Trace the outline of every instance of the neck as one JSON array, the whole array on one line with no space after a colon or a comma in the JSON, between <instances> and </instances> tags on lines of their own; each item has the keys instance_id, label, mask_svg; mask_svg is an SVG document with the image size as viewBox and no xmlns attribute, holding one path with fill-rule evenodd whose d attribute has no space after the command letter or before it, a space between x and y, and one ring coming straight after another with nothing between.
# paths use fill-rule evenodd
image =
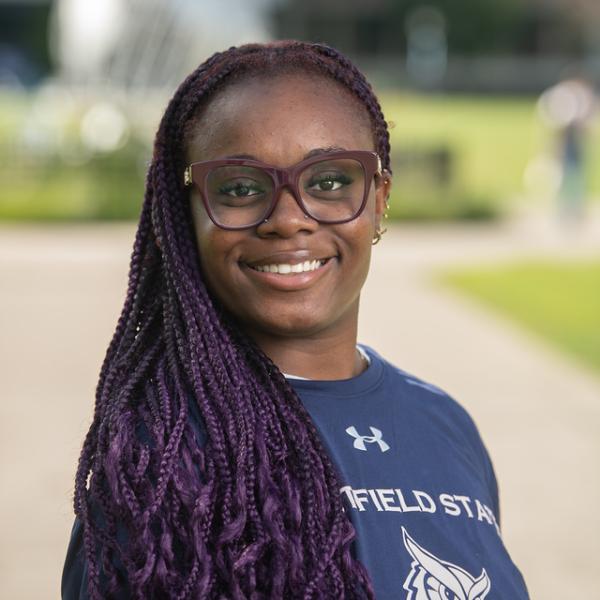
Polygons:
<instances>
[{"instance_id":1,"label":"neck","mask_svg":"<svg viewBox=\"0 0 600 600\"><path fill-rule=\"evenodd\" d=\"M351 378L361 373L367 366L363 358L356 348L357 334L357 323L351 328L346 328L341 332L329 332L300 337L267 335L262 332L249 332L259 346L271 359L283 373L309 379L322 380L334 380Z\"/></svg>"}]
</instances>

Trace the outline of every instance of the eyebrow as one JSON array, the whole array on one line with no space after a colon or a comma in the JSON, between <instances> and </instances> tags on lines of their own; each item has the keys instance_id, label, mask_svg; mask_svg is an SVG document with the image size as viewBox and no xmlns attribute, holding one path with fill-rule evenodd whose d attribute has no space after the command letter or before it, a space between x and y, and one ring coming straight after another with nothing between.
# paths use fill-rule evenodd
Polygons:
<instances>
[{"instance_id":1,"label":"eyebrow","mask_svg":"<svg viewBox=\"0 0 600 600\"><path fill-rule=\"evenodd\" d=\"M343 151L347 150L345 148L337 146L329 146L327 147L319 148L315 148L311 150L303 156L302 160L305 160L314 156L334 152ZM222 157L225 159L241 159L254 160L259 161L258 157L248 154L233 154Z\"/></svg>"}]
</instances>

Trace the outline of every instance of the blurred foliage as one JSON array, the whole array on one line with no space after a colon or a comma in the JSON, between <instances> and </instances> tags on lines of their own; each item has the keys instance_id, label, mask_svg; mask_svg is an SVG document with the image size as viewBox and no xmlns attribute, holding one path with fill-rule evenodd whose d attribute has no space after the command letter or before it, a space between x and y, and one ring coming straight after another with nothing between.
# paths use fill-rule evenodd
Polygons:
<instances>
[{"instance_id":1,"label":"blurred foliage","mask_svg":"<svg viewBox=\"0 0 600 600\"><path fill-rule=\"evenodd\" d=\"M138 219L143 198L144 178L139 168L139 152L147 152L136 147L136 143L132 143L113 153L95 157L82 166L65 164L56 158L33 167L16 168L11 173L4 169L0 170L0 185L3 191L0 201L0 218L8 220L91 220Z\"/></svg>"},{"instance_id":2,"label":"blurred foliage","mask_svg":"<svg viewBox=\"0 0 600 600\"><path fill-rule=\"evenodd\" d=\"M394 126L391 132L392 159L395 163L395 154L405 148L425 149L430 148L447 148L452 154L452 172L450 185L456 185L473 195L491 202L504 201L521 191L523 173L528 162L539 143L540 127L536 121L534 100L529 99L449 97L435 96L392 95L383 97L383 106L387 119L393 121ZM394 170L396 188L402 189L404 185L415 186L414 173L403 173L401 167Z\"/></svg>"},{"instance_id":3,"label":"blurred foliage","mask_svg":"<svg viewBox=\"0 0 600 600\"><path fill-rule=\"evenodd\" d=\"M492 219L509 211L515 198L523 193L523 174L530 160L552 146L552 135L537 117L534 98L435 96L386 93L381 98L385 115L394 125L391 130L394 179L389 217L411 220L468 219ZM61 155L32 153L20 137L20 132L28 116L27 97L0 95L0 218L49 220L64 219L137 219L143 196L144 178L151 149L132 135L127 144L115 152L93 154L85 163L76 146ZM600 148L597 131L589 136L588 162L590 167L600 161ZM600 189L600 170L589 168L591 192L597 194ZM68 132L69 140L77 139L77 129Z\"/></svg>"},{"instance_id":4,"label":"blurred foliage","mask_svg":"<svg viewBox=\"0 0 600 600\"><path fill-rule=\"evenodd\" d=\"M14 94L2 94L0 98L0 220L59 220L134 219L138 217L143 198L146 163L151 151L144 143L132 135L126 145L113 152L91 154L83 147L74 143L78 136L76 123L70 121L62 136L67 142L62 153L48 153L28 147L21 135L25 123L30 117L31 97Z\"/></svg>"},{"instance_id":5,"label":"blurred foliage","mask_svg":"<svg viewBox=\"0 0 600 600\"><path fill-rule=\"evenodd\" d=\"M443 193L424 186L422 188L416 187L406 187L394 193L391 198L388 217L393 220L420 222L431 221L487 221L499 218L506 212L506 207L488 197L471 196L457 190L453 190Z\"/></svg>"},{"instance_id":6,"label":"blurred foliage","mask_svg":"<svg viewBox=\"0 0 600 600\"><path fill-rule=\"evenodd\" d=\"M493 267L476 267L451 270L439 276L443 282L471 295L523 325L599 371L600 367L600 261L594 260L571 262L528 261Z\"/></svg>"}]
</instances>

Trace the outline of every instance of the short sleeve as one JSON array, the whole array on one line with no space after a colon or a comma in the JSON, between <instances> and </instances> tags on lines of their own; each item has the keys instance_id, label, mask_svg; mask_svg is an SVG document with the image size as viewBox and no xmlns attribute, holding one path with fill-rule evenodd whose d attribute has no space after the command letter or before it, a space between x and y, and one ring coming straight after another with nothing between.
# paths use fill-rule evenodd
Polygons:
<instances>
[{"instance_id":1,"label":"short sleeve","mask_svg":"<svg viewBox=\"0 0 600 600\"><path fill-rule=\"evenodd\" d=\"M491 458L477 427L470 415L466 412L470 426L473 445L481 463L492 504L492 508L499 530L501 525L501 521L498 484L495 472Z\"/></svg>"},{"instance_id":2,"label":"short sleeve","mask_svg":"<svg viewBox=\"0 0 600 600\"><path fill-rule=\"evenodd\" d=\"M83 526L79 519L75 518L72 529L61 579L61 596L62 600L88 600L89 596L87 592L87 565L85 560L85 556L83 542Z\"/></svg>"}]
</instances>

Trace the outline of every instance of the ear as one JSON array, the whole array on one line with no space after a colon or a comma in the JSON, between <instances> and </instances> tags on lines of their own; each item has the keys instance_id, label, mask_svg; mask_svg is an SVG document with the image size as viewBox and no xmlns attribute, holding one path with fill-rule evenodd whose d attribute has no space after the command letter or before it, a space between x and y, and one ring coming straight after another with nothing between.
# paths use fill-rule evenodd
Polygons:
<instances>
[{"instance_id":1,"label":"ear","mask_svg":"<svg viewBox=\"0 0 600 600\"><path fill-rule=\"evenodd\" d=\"M384 169L380 175L376 175L375 179L376 193L375 223L377 229L381 228L381 223L386 213L388 205L390 192L392 184L392 176L390 172Z\"/></svg>"}]
</instances>

